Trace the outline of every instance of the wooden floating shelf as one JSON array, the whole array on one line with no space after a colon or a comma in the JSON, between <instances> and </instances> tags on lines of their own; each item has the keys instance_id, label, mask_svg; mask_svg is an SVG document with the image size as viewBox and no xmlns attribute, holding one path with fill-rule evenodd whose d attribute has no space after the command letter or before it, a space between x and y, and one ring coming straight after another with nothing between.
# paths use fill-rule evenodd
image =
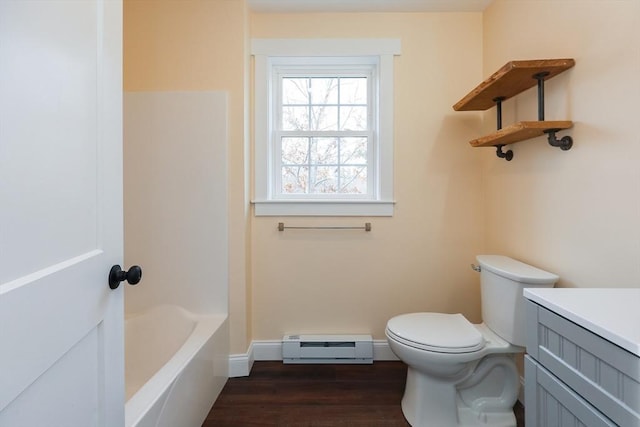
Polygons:
<instances>
[{"instance_id":1,"label":"wooden floating shelf","mask_svg":"<svg viewBox=\"0 0 640 427\"><path fill-rule=\"evenodd\" d=\"M572 128L573 124L572 121L521 121L499 130L489 135L470 141L470 145L474 147L485 147L510 144L544 135L546 130L559 130Z\"/></svg>"},{"instance_id":2,"label":"wooden floating shelf","mask_svg":"<svg viewBox=\"0 0 640 427\"><path fill-rule=\"evenodd\" d=\"M472 147L497 147L496 155L508 161L513 159L513 150L503 151L502 146L507 145L541 136L546 134L549 145L568 151L573 145L573 140L571 136L557 137L556 132L573 127L572 121L546 121L544 114L544 82L567 70L575 65L575 60L570 58L558 59L518 60L509 62L480 84L457 103L453 107L455 111L472 111L485 110L497 106L497 131L489 135L469 141ZM538 87L538 121L522 121L506 127L502 127L502 102L534 86Z\"/></svg>"},{"instance_id":3,"label":"wooden floating shelf","mask_svg":"<svg viewBox=\"0 0 640 427\"><path fill-rule=\"evenodd\" d=\"M520 60L510 61L474 89L457 103L452 108L457 111L471 111L486 110L496 105L496 98L508 99L536 85L537 81L534 77L538 73L548 72L544 80L550 79L575 65L575 60L570 58L562 59Z\"/></svg>"}]
</instances>

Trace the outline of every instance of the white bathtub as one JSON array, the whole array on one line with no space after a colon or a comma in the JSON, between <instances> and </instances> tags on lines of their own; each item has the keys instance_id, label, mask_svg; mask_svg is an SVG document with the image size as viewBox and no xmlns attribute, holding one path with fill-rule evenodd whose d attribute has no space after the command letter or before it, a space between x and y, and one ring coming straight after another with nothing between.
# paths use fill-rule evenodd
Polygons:
<instances>
[{"instance_id":1,"label":"white bathtub","mask_svg":"<svg viewBox=\"0 0 640 427\"><path fill-rule=\"evenodd\" d=\"M226 315L197 316L177 306L163 305L126 318L125 325L125 376L126 390L125 427L200 427L228 377L228 329Z\"/></svg>"}]
</instances>

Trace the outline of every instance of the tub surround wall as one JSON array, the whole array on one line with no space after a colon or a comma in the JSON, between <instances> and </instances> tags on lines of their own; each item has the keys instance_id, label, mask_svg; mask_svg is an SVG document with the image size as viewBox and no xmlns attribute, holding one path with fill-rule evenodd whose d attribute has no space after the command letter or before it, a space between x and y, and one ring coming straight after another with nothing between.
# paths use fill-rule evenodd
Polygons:
<instances>
[{"instance_id":1,"label":"tub surround wall","mask_svg":"<svg viewBox=\"0 0 640 427\"><path fill-rule=\"evenodd\" d=\"M143 267L143 279L140 284L126 287L125 309L127 313L136 313L161 304L176 304L194 313L207 314L228 314L227 171L227 95L221 92L129 92L124 95L125 219L125 258L127 265L138 264Z\"/></svg>"},{"instance_id":2,"label":"tub surround wall","mask_svg":"<svg viewBox=\"0 0 640 427\"><path fill-rule=\"evenodd\" d=\"M489 75L511 59L575 57L576 66L545 84L546 118L573 120L574 128L561 134L574 137L573 149L565 152L550 147L544 137L510 146L515 155L512 162L497 159L492 149L473 149L481 152L487 252L505 254L559 274L559 287L638 287L640 282L640 136L638 130L637 100L640 96L640 4L637 0L602 1L545 0L496 0L484 11L484 77ZM537 106L535 88L504 104L504 123L535 119ZM495 110L486 114L487 127L495 126Z\"/></svg>"}]
</instances>

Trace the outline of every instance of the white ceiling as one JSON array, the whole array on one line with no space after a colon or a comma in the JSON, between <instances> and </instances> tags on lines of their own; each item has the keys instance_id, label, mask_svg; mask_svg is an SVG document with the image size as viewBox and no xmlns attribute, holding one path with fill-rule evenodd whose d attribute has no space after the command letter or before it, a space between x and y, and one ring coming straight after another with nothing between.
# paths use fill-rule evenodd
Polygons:
<instances>
[{"instance_id":1,"label":"white ceiling","mask_svg":"<svg viewBox=\"0 0 640 427\"><path fill-rule=\"evenodd\" d=\"M249 7L256 12L277 12L281 13L300 12L450 12L483 11L492 0L248 0Z\"/></svg>"}]
</instances>

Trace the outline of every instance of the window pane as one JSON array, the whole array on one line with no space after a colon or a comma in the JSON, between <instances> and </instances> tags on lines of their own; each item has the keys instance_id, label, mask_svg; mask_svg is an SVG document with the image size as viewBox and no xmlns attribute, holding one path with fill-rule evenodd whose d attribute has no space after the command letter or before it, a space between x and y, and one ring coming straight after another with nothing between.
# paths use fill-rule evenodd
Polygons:
<instances>
[{"instance_id":1,"label":"window pane","mask_svg":"<svg viewBox=\"0 0 640 427\"><path fill-rule=\"evenodd\" d=\"M281 159L283 164L292 164L296 165L307 164L309 153L309 138L290 138L286 137L281 139L282 155Z\"/></svg>"},{"instance_id":2,"label":"window pane","mask_svg":"<svg viewBox=\"0 0 640 427\"><path fill-rule=\"evenodd\" d=\"M367 194L367 169L366 165L361 167L340 167L340 193L353 194Z\"/></svg>"},{"instance_id":3,"label":"window pane","mask_svg":"<svg viewBox=\"0 0 640 427\"><path fill-rule=\"evenodd\" d=\"M311 164L331 164L336 165L338 162L338 143L336 138L313 138L311 142Z\"/></svg>"},{"instance_id":4,"label":"window pane","mask_svg":"<svg viewBox=\"0 0 640 427\"><path fill-rule=\"evenodd\" d=\"M337 167L333 166L320 166L311 168L311 193L336 193L338 188L338 182Z\"/></svg>"},{"instance_id":5,"label":"window pane","mask_svg":"<svg viewBox=\"0 0 640 427\"><path fill-rule=\"evenodd\" d=\"M354 131L367 130L367 107L365 106L361 107L357 106L342 106L340 110L340 116L341 130L352 130Z\"/></svg>"},{"instance_id":6,"label":"window pane","mask_svg":"<svg viewBox=\"0 0 640 427\"><path fill-rule=\"evenodd\" d=\"M367 138L363 137L354 137L350 138L340 138L340 164L359 165L367 165Z\"/></svg>"},{"instance_id":7,"label":"window pane","mask_svg":"<svg viewBox=\"0 0 640 427\"><path fill-rule=\"evenodd\" d=\"M338 78L309 78L310 83L311 103L315 105L328 104L338 104Z\"/></svg>"},{"instance_id":8,"label":"window pane","mask_svg":"<svg viewBox=\"0 0 640 427\"><path fill-rule=\"evenodd\" d=\"M284 105L291 104L302 104L304 105L309 104L309 97L308 78L282 78L282 102Z\"/></svg>"},{"instance_id":9,"label":"window pane","mask_svg":"<svg viewBox=\"0 0 640 427\"><path fill-rule=\"evenodd\" d=\"M365 136L345 136L350 132L367 132L371 126L369 122L370 107L368 103L370 99L368 77L358 77L345 73L344 78L339 72L334 75L321 75L313 73L302 77L281 75L282 95L279 114L281 118L280 128L276 131L292 132L279 138L281 153L278 164L282 174L280 178L282 194L329 195L333 194L354 195L368 194L368 185L369 138Z\"/></svg>"},{"instance_id":10,"label":"window pane","mask_svg":"<svg viewBox=\"0 0 640 427\"><path fill-rule=\"evenodd\" d=\"M311 129L319 131L336 130L338 129L338 107L320 106L312 106L312 112Z\"/></svg>"},{"instance_id":11,"label":"window pane","mask_svg":"<svg viewBox=\"0 0 640 427\"><path fill-rule=\"evenodd\" d=\"M308 193L308 179L309 169L305 166L286 166L282 168L282 193L286 194L303 193Z\"/></svg>"},{"instance_id":12,"label":"window pane","mask_svg":"<svg viewBox=\"0 0 640 427\"><path fill-rule=\"evenodd\" d=\"M283 107L282 112L282 130L309 130L309 112L308 107Z\"/></svg>"},{"instance_id":13,"label":"window pane","mask_svg":"<svg viewBox=\"0 0 640 427\"><path fill-rule=\"evenodd\" d=\"M340 78L340 104L367 104L367 77L362 77L358 78Z\"/></svg>"}]
</instances>

